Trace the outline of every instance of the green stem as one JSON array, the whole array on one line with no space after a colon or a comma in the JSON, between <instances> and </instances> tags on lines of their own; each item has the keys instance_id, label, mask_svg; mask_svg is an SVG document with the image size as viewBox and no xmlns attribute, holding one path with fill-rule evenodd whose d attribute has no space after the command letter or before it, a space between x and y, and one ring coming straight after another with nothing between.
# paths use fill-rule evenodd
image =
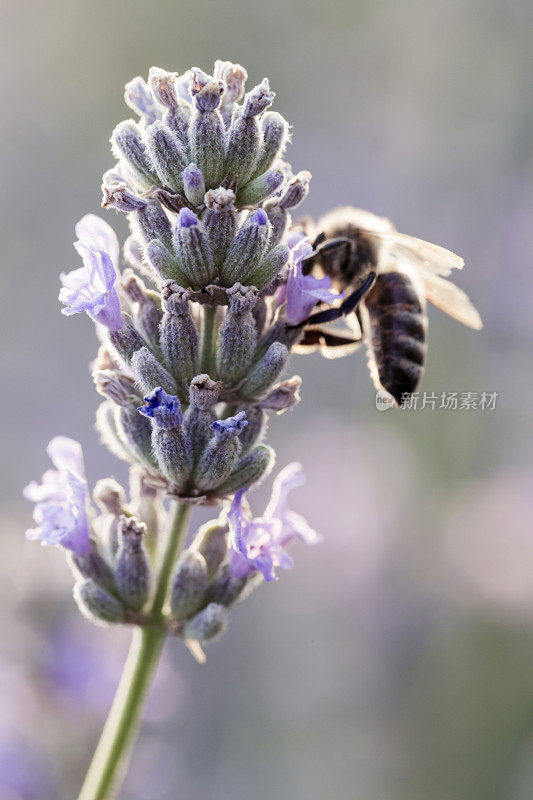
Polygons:
<instances>
[{"instance_id":1,"label":"green stem","mask_svg":"<svg viewBox=\"0 0 533 800\"><path fill-rule=\"evenodd\" d=\"M203 373L211 374L213 363L212 365L213 347L217 307L205 305L203 308L203 317L201 343L201 369Z\"/></svg>"},{"instance_id":2,"label":"green stem","mask_svg":"<svg viewBox=\"0 0 533 800\"><path fill-rule=\"evenodd\" d=\"M100 739L80 793L78 800L108 800L116 795L124 778L132 748L138 731L142 709L166 636L163 613L170 580L177 557L185 538L190 511L190 506L177 504L158 576L149 626L134 629L132 641L122 676Z\"/></svg>"},{"instance_id":3,"label":"green stem","mask_svg":"<svg viewBox=\"0 0 533 800\"><path fill-rule=\"evenodd\" d=\"M170 533L160 566L151 614L154 624L161 623L163 610L173 569L178 555L183 546L188 524L191 509L191 505L181 504L176 501Z\"/></svg>"}]
</instances>

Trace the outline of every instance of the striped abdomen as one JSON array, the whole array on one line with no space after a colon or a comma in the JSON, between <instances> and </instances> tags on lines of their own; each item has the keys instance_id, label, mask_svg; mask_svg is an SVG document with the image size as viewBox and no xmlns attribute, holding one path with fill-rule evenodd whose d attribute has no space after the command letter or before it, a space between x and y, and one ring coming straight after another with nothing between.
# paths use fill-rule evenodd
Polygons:
<instances>
[{"instance_id":1,"label":"striped abdomen","mask_svg":"<svg viewBox=\"0 0 533 800\"><path fill-rule=\"evenodd\" d=\"M425 307L425 298L419 294L414 283L407 275L400 272L391 272L378 275L374 285L366 297L364 303L367 313L363 319L365 336L369 353L369 365L374 381L392 395L398 404L416 390L423 374L427 350L426 338L427 330L427 317Z\"/></svg>"}]
</instances>

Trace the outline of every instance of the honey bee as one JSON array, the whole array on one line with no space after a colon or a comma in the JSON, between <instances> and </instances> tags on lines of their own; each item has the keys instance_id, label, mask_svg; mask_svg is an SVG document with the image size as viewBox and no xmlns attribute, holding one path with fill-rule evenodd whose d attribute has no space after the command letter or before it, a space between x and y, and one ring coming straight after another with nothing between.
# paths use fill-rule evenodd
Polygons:
<instances>
[{"instance_id":1,"label":"honey bee","mask_svg":"<svg viewBox=\"0 0 533 800\"><path fill-rule=\"evenodd\" d=\"M465 263L462 258L444 248L396 231L390 220L353 207L343 207L330 212L319 220L315 229L320 231L313 244L313 253L303 262L303 272L330 276L335 289L352 292L339 307L316 312L307 321L300 349L305 350L310 347L335 348L342 354L364 341L367 347L370 372L376 388L386 390L399 406L417 389L423 374L427 355L427 300L457 320L474 329L482 329L482 322L479 314L465 293L445 278L455 269L461 269ZM350 339L314 327L343 316L355 337Z\"/></svg>"}]
</instances>

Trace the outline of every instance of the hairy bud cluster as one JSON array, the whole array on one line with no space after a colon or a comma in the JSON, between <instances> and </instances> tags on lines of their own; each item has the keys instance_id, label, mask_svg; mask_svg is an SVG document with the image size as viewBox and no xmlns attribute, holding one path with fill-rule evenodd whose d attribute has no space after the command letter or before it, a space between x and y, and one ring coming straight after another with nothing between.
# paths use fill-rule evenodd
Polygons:
<instances>
[{"instance_id":1,"label":"hairy bud cluster","mask_svg":"<svg viewBox=\"0 0 533 800\"><path fill-rule=\"evenodd\" d=\"M147 526L134 517L123 515L125 497L122 488L112 480L99 482L95 488L94 497L96 503L100 505L104 513L95 520L95 534L86 553L82 554L70 553L70 564L77 579L73 592L77 605L86 617L97 624L122 623L140 624L143 620L143 611L150 598L152 582L152 576L148 552L145 543Z\"/></svg>"},{"instance_id":2,"label":"hairy bud cluster","mask_svg":"<svg viewBox=\"0 0 533 800\"><path fill-rule=\"evenodd\" d=\"M55 437L47 449L56 469L46 475L42 486L30 483L25 494L36 503L36 526L27 536L66 548L76 579L74 597L82 613L97 624L163 625L186 641L192 653L201 658L201 644L217 636L226 626L227 610L260 575L274 581L276 566L287 570L293 562L283 548L295 536L312 539L298 515L286 513L285 494L303 479L291 468L276 478L274 493L263 518L249 518L244 494L271 471L276 455L263 441L270 412L282 413L299 402L300 377L282 378L293 346L300 338L310 309L329 295L315 278L302 275L301 261L311 248L305 237L289 238L290 213L308 194L310 173L294 173L283 159L290 127L282 115L270 109L275 96L266 79L245 93L246 71L238 64L217 60L212 75L194 67L181 76L153 66L146 81L138 76L125 86L125 101L139 119L119 122L110 138L117 163L102 176L103 206L127 214L131 232L121 252L128 267L121 269L119 242L107 222L89 213L76 225L76 247L84 266L61 276L60 300L66 315L86 312L97 325L100 345L92 370L95 387L103 398L95 424L105 446L130 466L130 501L114 479L99 480L90 503L80 444L64 437ZM163 570L166 544L157 540L163 524L168 531L167 497L188 504L224 504L219 519L203 527L172 572Z\"/></svg>"},{"instance_id":3,"label":"hairy bud cluster","mask_svg":"<svg viewBox=\"0 0 533 800\"><path fill-rule=\"evenodd\" d=\"M229 530L227 522L221 519L208 522L200 528L190 548L182 554L174 573L171 590L169 625L170 631L190 642L204 643L215 638L224 631L228 620L228 608L240 598L249 581L249 577L233 577L229 569L228 554L228 538Z\"/></svg>"},{"instance_id":4,"label":"hairy bud cluster","mask_svg":"<svg viewBox=\"0 0 533 800\"><path fill-rule=\"evenodd\" d=\"M246 72L240 65L217 61L212 76L195 67L182 76L152 67L147 83L138 76L126 86L125 101L139 116L139 121L125 120L113 131L112 148L118 163L103 176L103 206L127 212L132 231L123 252L130 267L119 277L123 324L107 331L107 361L93 373L97 389L107 399L98 412L97 426L103 441L117 456L141 466L155 486L163 486L169 495L194 502L214 502L258 481L272 468L274 453L260 442L267 426L267 411L281 413L299 402L299 377L279 382L299 332L290 333L278 322L279 304L275 287L284 282L291 253L285 237L290 223L289 210L300 204L308 192L310 173L294 174L282 158L289 138L287 121L270 107L275 96L266 79L245 94ZM158 291L148 289L135 270L149 276Z\"/></svg>"},{"instance_id":5,"label":"hairy bud cluster","mask_svg":"<svg viewBox=\"0 0 533 800\"><path fill-rule=\"evenodd\" d=\"M268 110L275 98L267 79L244 95L246 72L240 65L216 61L213 77L194 67L183 77L152 67L147 84L138 76L126 86L126 103L140 115L139 123L129 119L118 124L112 135L112 150L119 163L103 176L103 205L128 213L136 244L157 283L172 279L184 287L200 290L214 283L229 288L237 281L263 290L287 264L289 251L281 242L288 225L288 209L299 204L307 192L310 175L293 176L289 165L282 160L289 137L289 124L279 113ZM253 211L268 201L269 209L258 213Z\"/></svg>"}]
</instances>

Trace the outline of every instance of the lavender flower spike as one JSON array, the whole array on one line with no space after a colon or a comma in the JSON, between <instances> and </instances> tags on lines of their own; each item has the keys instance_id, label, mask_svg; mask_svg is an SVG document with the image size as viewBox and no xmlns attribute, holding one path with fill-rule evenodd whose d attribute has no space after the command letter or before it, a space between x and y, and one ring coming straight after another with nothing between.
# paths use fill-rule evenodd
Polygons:
<instances>
[{"instance_id":1,"label":"lavender flower spike","mask_svg":"<svg viewBox=\"0 0 533 800\"><path fill-rule=\"evenodd\" d=\"M93 215L87 215L76 225L76 233L80 238L73 244L82 259L84 266L67 273L61 273L60 277L63 285L58 299L66 305L62 313L68 316L85 311L95 320L111 330L116 330L122 327L123 321L119 297L115 285L117 276L119 253L118 241L112 229L104 221Z\"/></svg>"},{"instance_id":2,"label":"lavender flower spike","mask_svg":"<svg viewBox=\"0 0 533 800\"><path fill-rule=\"evenodd\" d=\"M282 288L282 296L277 300L281 302L286 301L286 320L291 325L296 325L303 321L307 318L318 301L331 303L344 297L344 293L338 294L330 291L331 283L330 276L318 279L310 275L303 276L302 271L302 260L312 253L312 247L307 237L301 233L289 235L287 243L291 249L291 264L286 287Z\"/></svg>"},{"instance_id":3,"label":"lavender flower spike","mask_svg":"<svg viewBox=\"0 0 533 800\"><path fill-rule=\"evenodd\" d=\"M287 509L287 495L294 488L305 482L300 463L291 463L280 472L275 480L271 497L263 517L250 519L243 506L243 498L246 490L241 490L236 493L227 516L230 530L230 569L234 577L244 577L257 570L261 572L266 581L276 580L275 568L290 569L294 562L284 548L296 537L310 545L320 542L322 537L313 530L301 516Z\"/></svg>"},{"instance_id":4,"label":"lavender flower spike","mask_svg":"<svg viewBox=\"0 0 533 800\"><path fill-rule=\"evenodd\" d=\"M27 538L41 541L43 545L54 545L59 544L78 555L86 553L89 548L89 525L87 513L88 492L84 472L82 449L79 443L66 437L58 436L51 440L47 448L47 452L55 468L44 473L41 484L32 481L24 490L24 498L36 503L33 517L38 526L27 531Z\"/></svg>"}]
</instances>

